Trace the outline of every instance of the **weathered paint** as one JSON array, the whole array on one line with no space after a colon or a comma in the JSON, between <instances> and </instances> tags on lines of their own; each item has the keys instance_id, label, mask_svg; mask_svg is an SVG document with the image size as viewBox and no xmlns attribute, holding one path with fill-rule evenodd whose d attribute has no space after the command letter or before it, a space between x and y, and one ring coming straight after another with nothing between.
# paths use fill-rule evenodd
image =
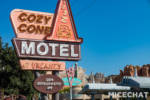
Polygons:
<instances>
[{"instance_id":1,"label":"weathered paint","mask_svg":"<svg viewBox=\"0 0 150 100\"><path fill-rule=\"evenodd\" d=\"M61 71L65 70L65 62L50 61L46 61L36 60L25 60L21 59L20 61L19 59L20 65L22 70L56 70Z\"/></svg>"},{"instance_id":2,"label":"weathered paint","mask_svg":"<svg viewBox=\"0 0 150 100\"><path fill-rule=\"evenodd\" d=\"M52 13L48 13L33 11L19 9L15 9L11 12L10 17L11 21L17 38L35 39L37 39L43 40L44 39L46 35L50 34L52 21L53 19L53 15Z\"/></svg>"},{"instance_id":3,"label":"weathered paint","mask_svg":"<svg viewBox=\"0 0 150 100\"><path fill-rule=\"evenodd\" d=\"M62 78L61 80L58 76L54 75L46 74L48 75L43 75L34 80L33 87L34 85L34 88L40 92L47 94L50 94L55 93L62 89L64 85L64 84L62 80Z\"/></svg>"},{"instance_id":4,"label":"weathered paint","mask_svg":"<svg viewBox=\"0 0 150 100\"><path fill-rule=\"evenodd\" d=\"M17 54L19 58L29 58L44 59L48 59L65 60L79 60L80 58L80 47L79 43L73 43L53 41L49 41L35 40L30 40L14 38L13 41L13 43L15 47Z\"/></svg>"},{"instance_id":5,"label":"weathered paint","mask_svg":"<svg viewBox=\"0 0 150 100\"><path fill-rule=\"evenodd\" d=\"M48 35L47 38L49 40L67 41L78 42L80 42L81 44L82 40L82 39L78 37L74 22L70 6L69 1L70 0L59 0L57 5L57 9L56 10L55 15L52 26L52 30L51 34Z\"/></svg>"}]
</instances>

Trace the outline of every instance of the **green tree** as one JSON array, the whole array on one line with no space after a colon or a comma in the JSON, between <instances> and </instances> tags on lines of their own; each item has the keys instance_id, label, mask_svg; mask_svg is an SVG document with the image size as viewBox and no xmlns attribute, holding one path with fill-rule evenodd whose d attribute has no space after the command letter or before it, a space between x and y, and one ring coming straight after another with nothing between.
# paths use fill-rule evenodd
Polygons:
<instances>
[{"instance_id":1,"label":"green tree","mask_svg":"<svg viewBox=\"0 0 150 100\"><path fill-rule=\"evenodd\" d=\"M63 88L63 89L59 91L59 93L64 94L65 93L69 93L70 89L70 87L67 87Z\"/></svg>"},{"instance_id":2,"label":"green tree","mask_svg":"<svg viewBox=\"0 0 150 100\"><path fill-rule=\"evenodd\" d=\"M31 100L32 95L36 93L37 93L34 89L32 85L34 78L34 73L33 75L32 71L25 71L21 70L20 66L19 65L18 59L14 50L13 47L9 46L6 42L5 45L2 41L2 38L0 38L0 88L3 88L5 92L5 94L9 95L14 94L16 95L21 94L27 96L28 100Z\"/></svg>"}]
</instances>

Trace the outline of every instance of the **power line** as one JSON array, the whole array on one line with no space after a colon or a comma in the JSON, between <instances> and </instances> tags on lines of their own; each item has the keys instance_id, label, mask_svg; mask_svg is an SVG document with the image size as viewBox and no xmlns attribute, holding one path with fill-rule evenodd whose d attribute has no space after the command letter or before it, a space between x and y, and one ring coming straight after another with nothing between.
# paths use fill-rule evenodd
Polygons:
<instances>
[{"instance_id":1,"label":"power line","mask_svg":"<svg viewBox=\"0 0 150 100\"><path fill-rule=\"evenodd\" d=\"M93 6L96 2L96 0L92 0L88 5L83 8L84 9L79 10L79 12L78 12L74 15L78 15L78 16L84 13Z\"/></svg>"},{"instance_id":2,"label":"power line","mask_svg":"<svg viewBox=\"0 0 150 100\"><path fill-rule=\"evenodd\" d=\"M71 4L72 8L74 5L75 7L76 3L77 5L79 0L70 0L73 2L71 3L72 5Z\"/></svg>"}]
</instances>

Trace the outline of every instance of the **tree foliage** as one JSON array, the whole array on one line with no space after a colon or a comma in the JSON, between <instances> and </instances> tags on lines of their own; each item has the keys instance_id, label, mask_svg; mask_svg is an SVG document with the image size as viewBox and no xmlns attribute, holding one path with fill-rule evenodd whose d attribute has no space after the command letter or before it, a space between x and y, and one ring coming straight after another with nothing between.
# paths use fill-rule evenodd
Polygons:
<instances>
[{"instance_id":1,"label":"tree foliage","mask_svg":"<svg viewBox=\"0 0 150 100\"><path fill-rule=\"evenodd\" d=\"M58 92L62 94L67 93L70 91L70 87L66 87L64 88Z\"/></svg>"},{"instance_id":2,"label":"tree foliage","mask_svg":"<svg viewBox=\"0 0 150 100\"><path fill-rule=\"evenodd\" d=\"M34 79L34 73L33 75L32 71L25 71L21 70L19 64L18 59L14 50L13 47L9 46L6 42L5 45L2 41L2 38L0 38L0 88L3 88L5 92L6 95L14 94L16 95L20 94L24 95L28 97L28 100L31 100L32 95L36 93L36 92L32 86L32 83Z\"/></svg>"}]
</instances>

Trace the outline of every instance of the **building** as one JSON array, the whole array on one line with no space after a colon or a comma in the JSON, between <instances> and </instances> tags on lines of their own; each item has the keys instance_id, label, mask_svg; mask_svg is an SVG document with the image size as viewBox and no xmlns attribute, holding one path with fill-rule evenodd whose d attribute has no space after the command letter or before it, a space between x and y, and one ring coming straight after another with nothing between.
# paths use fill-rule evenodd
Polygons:
<instances>
[{"instance_id":1,"label":"building","mask_svg":"<svg viewBox=\"0 0 150 100\"><path fill-rule=\"evenodd\" d=\"M106 94L109 94L109 92L120 92L122 91L128 93L132 91L133 92L143 92L141 93L145 92L150 93L150 77L148 77L138 76L137 70L135 67L134 74L133 76L125 76L123 77L121 82L119 84L109 83L89 83L85 85L80 93L87 94L87 95L91 95L92 100L101 100L110 99L110 100L114 99L118 100L120 99L119 95L118 97L113 97L109 95ZM146 100L146 98L147 97L143 96L143 99ZM136 98L137 100L140 99L138 96ZM96 95L99 95L99 98L96 97ZM130 98L128 98L128 100L132 99ZM105 93L106 95L104 95Z\"/></svg>"}]
</instances>

